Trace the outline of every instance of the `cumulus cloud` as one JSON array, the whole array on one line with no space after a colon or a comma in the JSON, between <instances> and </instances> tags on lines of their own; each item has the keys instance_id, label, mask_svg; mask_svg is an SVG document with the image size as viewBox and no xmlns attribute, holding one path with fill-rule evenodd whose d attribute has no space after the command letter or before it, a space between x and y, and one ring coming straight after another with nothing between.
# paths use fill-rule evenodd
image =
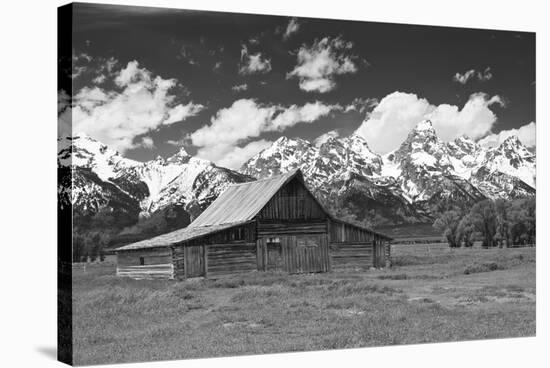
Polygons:
<instances>
[{"instance_id":1,"label":"cumulus cloud","mask_svg":"<svg viewBox=\"0 0 550 368\"><path fill-rule=\"evenodd\" d=\"M307 103L303 106L293 105L283 109L279 106L280 113L273 119L268 127L269 130L273 130L282 131L300 122L311 123L323 116L328 115L332 110L340 109L340 105L327 105L321 102L317 101L313 103Z\"/></svg>"},{"instance_id":2,"label":"cumulus cloud","mask_svg":"<svg viewBox=\"0 0 550 368\"><path fill-rule=\"evenodd\" d=\"M204 106L200 104L189 103L185 105L180 104L171 108L168 112L167 118L163 122L164 125L168 125L177 122L183 121L189 117L194 116L204 109Z\"/></svg>"},{"instance_id":3,"label":"cumulus cloud","mask_svg":"<svg viewBox=\"0 0 550 368\"><path fill-rule=\"evenodd\" d=\"M175 103L176 96L171 93L172 88L176 86L177 81L173 79L164 79L159 76L153 77L152 73L146 69L140 67L137 61L131 61L123 68L114 74L114 82L118 89L107 91L97 86L92 88L84 86L73 98L71 107L65 110L60 119L65 119L69 113L74 133L83 132L122 152L140 146L143 142L135 143L134 139L138 136L145 134L162 126L184 120L196 114L203 109L202 105L190 102L185 105Z\"/></svg>"},{"instance_id":4,"label":"cumulus cloud","mask_svg":"<svg viewBox=\"0 0 550 368\"><path fill-rule=\"evenodd\" d=\"M527 147L532 147L536 146L536 122L531 122L520 127L521 128L500 131L499 133L491 133L477 142L482 146L487 147L494 147L498 146L508 138L511 136L517 136L520 141Z\"/></svg>"},{"instance_id":5,"label":"cumulus cloud","mask_svg":"<svg viewBox=\"0 0 550 368\"><path fill-rule=\"evenodd\" d=\"M271 60L266 58L262 56L261 52L253 54L249 53L247 45L242 45L241 52L241 59L240 64L239 73L243 75L255 74L268 73L271 69Z\"/></svg>"},{"instance_id":6,"label":"cumulus cloud","mask_svg":"<svg viewBox=\"0 0 550 368\"><path fill-rule=\"evenodd\" d=\"M57 105L58 117L58 137L66 136L70 136L72 133L72 125L71 102L71 98L65 90L62 89L58 91L58 101Z\"/></svg>"},{"instance_id":7,"label":"cumulus cloud","mask_svg":"<svg viewBox=\"0 0 550 368\"><path fill-rule=\"evenodd\" d=\"M328 114L333 110L341 108L337 105L326 105L320 102L308 103L302 106L293 105L289 106L259 104L254 99L241 99L234 102L230 107L221 109L211 119L211 123L199 129L190 135L191 143L199 148L197 156L211 160L219 164L223 163L232 168L236 168L245 161L238 161L237 157L243 158L245 154L255 148L259 147L259 143L246 148L238 146L251 138L258 138L263 132L282 131L301 122L311 123ZM233 154L229 164L226 156L231 153Z\"/></svg>"},{"instance_id":8,"label":"cumulus cloud","mask_svg":"<svg viewBox=\"0 0 550 368\"><path fill-rule=\"evenodd\" d=\"M326 37L320 40L315 40L312 46L302 45L298 51L297 56L297 64L293 70L287 74L287 79L295 77L299 79L299 85L302 90L309 92L317 92L324 93L332 90L336 87L335 76L338 75L357 72L357 68L354 62L355 56L349 54L349 50L353 47L353 43L346 41L339 37L335 38Z\"/></svg>"},{"instance_id":9,"label":"cumulus cloud","mask_svg":"<svg viewBox=\"0 0 550 368\"><path fill-rule=\"evenodd\" d=\"M298 32L300 25L298 22L297 18L291 18L289 22L283 35L283 40L287 40L292 34Z\"/></svg>"},{"instance_id":10,"label":"cumulus cloud","mask_svg":"<svg viewBox=\"0 0 550 368\"><path fill-rule=\"evenodd\" d=\"M504 106L503 100L497 95L490 97L483 93L472 94L462 109L457 106L448 104L432 105L425 99L411 93L395 92L384 97L376 107L368 114L366 119L357 130L356 133L361 135L366 139L373 150L380 153L386 153L397 148L400 143L406 138L411 129L415 127L417 123L425 119L430 119L439 137L444 141L448 141L465 134L474 139L481 138L490 131L497 119L496 115L491 111L490 106L496 104Z\"/></svg>"},{"instance_id":11,"label":"cumulus cloud","mask_svg":"<svg viewBox=\"0 0 550 368\"><path fill-rule=\"evenodd\" d=\"M493 77L490 67L488 67L482 71L476 71L475 69L471 69L461 74L457 72L453 77L453 81L457 82L461 84L465 84L473 78L477 78L478 80L483 82L489 80Z\"/></svg>"},{"instance_id":12,"label":"cumulus cloud","mask_svg":"<svg viewBox=\"0 0 550 368\"><path fill-rule=\"evenodd\" d=\"M152 138L147 136L145 136L144 138L143 136L140 146L141 146L148 149L152 149L155 148L154 142Z\"/></svg>"},{"instance_id":13,"label":"cumulus cloud","mask_svg":"<svg viewBox=\"0 0 550 368\"><path fill-rule=\"evenodd\" d=\"M330 138L336 138L340 136L339 132L336 130L332 130L321 135L314 139L313 144L317 147L321 146L324 143Z\"/></svg>"},{"instance_id":14,"label":"cumulus cloud","mask_svg":"<svg viewBox=\"0 0 550 368\"><path fill-rule=\"evenodd\" d=\"M245 91L248 89L248 86L245 82L244 84L236 85L231 88L234 92L238 92Z\"/></svg>"}]
</instances>

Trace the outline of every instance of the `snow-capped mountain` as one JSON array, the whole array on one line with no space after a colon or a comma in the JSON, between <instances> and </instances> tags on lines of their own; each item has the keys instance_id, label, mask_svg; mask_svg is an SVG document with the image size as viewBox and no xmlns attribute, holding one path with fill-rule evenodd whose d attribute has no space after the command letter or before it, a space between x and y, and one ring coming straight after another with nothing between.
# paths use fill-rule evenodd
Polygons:
<instances>
[{"instance_id":1,"label":"snow-capped mountain","mask_svg":"<svg viewBox=\"0 0 550 368\"><path fill-rule=\"evenodd\" d=\"M77 135L73 137L60 138L59 143L58 162L60 169L60 182L59 191L61 205L70 201L77 212L92 214L104 207L108 206L121 210L123 214L135 217L139 214L148 214L169 206L180 206L188 210L200 211L210 204L229 184L252 180L251 177L214 165L212 162L191 156L182 148L174 155L166 159L159 157L154 160L143 162L134 161L123 157L116 151L86 135ZM66 179L72 172L72 189L67 191Z\"/></svg>"},{"instance_id":2,"label":"snow-capped mountain","mask_svg":"<svg viewBox=\"0 0 550 368\"><path fill-rule=\"evenodd\" d=\"M395 222L420 221L430 215L430 208L444 200L459 203L473 203L486 198L513 198L535 194L535 155L525 148L517 138L511 137L496 148L485 149L466 136L459 137L451 142L441 142L429 119L418 123L398 149L385 155L378 155L370 150L367 143L362 137L355 135L343 138L330 138L317 147L302 139L281 138L249 160L241 168L241 172L259 179L295 168L301 168L309 186L328 202L339 202L349 208L357 207L356 216L361 212L365 216L372 216L371 210L375 209L377 213ZM368 214L358 208L367 209Z\"/></svg>"},{"instance_id":3,"label":"snow-capped mountain","mask_svg":"<svg viewBox=\"0 0 550 368\"><path fill-rule=\"evenodd\" d=\"M510 137L498 147L485 149L464 135L450 142L440 141L430 121L426 120L419 123L396 150L384 155L375 154L369 147L365 139L358 135L338 138L332 136L317 146L304 139L283 137L247 161L238 172L217 166L211 162L189 155L183 148L171 157L142 162L128 159L93 138L83 135L60 139L58 156L60 184L58 188L61 205L71 202L75 211L82 214L93 214L106 207L115 208L117 216L136 219L140 215L146 215L175 205L194 216L199 215L228 185L270 176L301 168L308 185L329 208L365 221L373 220L378 223L404 223L430 220L432 208L441 203L471 204L486 198L517 198L535 194L536 169L536 156L515 137Z\"/></svg>"}]
</instances>

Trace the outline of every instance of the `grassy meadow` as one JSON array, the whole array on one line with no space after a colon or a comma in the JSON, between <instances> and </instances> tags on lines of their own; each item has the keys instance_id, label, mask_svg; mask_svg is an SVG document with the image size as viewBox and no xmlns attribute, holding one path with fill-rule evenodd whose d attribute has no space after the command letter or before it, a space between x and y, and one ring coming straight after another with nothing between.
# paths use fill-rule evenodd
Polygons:
<instances>
[{"instance_id":1,"label":"grassy meadow","mask_svg":"<svg viewBox=\"0 0 550 368\"><path fill-rule=\"evenodd\" d=\"M301 351L526 336L535 336L535 248L499 249L450 249L443 245L400 245L393 250L393 268L386 270L341 270L323 274L295 275L256 272L214 280L202 279L184 281L134 280L115 277L115 264L95 264L73 270L74 356L77 365Z\"/></svg>"}]
</instances>

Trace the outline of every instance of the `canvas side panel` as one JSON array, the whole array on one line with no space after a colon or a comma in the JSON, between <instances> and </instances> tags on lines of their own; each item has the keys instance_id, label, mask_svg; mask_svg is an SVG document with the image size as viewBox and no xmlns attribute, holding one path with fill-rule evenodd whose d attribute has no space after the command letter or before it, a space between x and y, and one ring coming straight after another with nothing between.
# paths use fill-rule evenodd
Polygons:
<instances>
[{"instance_id":1,"label":"canvas side panel","mask_svg":"<svg viewBox=\"0 0 550 368\"><path fill-rule=\"evenodd\" d=\"M58 283L58 341L57 356L59 361L72 365L73 359L72 280L72 207L71 202L72 192L72 174L70 168L72 145L62 154L66 158L62 166L58 158ZM69 4L58 8L58 98L63 95L69 99L68 104L72 96L72 81L70 77L72 68L72 43L73 5ZM72 128L71 124L64 124L58 121L58 136L70 134ZM62 147L61 140L58 140L58 152Z\"/></svg>"}]
</instances>

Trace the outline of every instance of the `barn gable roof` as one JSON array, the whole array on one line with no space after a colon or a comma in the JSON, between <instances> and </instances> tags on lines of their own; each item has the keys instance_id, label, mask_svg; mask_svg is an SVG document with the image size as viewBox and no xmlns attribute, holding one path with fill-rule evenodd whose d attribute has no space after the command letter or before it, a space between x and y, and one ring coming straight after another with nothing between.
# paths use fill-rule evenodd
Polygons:
<instances>
[{"instance_id":1,"label":"barn gable roof","mask_svg":"<svg viewBox=\"0 0 550 368\"><path fill-rule=\"evenodd\" d=\"M251 222L277 192L292 179L297 178L304 184L302 173L298 168L287 173L255 181L230 185L195 221L185 228L118 248L116 251L169 246L223 230ZM392 239L384 234L379 233L365 227L353 224L334 218L312 194L313 198L332 220L369 231L388 239Z\"/></svg>"},{"instance_id":2,"label":"barn gable roof","mask_svg":"<svg viewBox=\"0 0 550 368\"><path fill-rule=\"evenodd\" d=\"M262 209L277 192L283 186L296 176L302 173L298 170L294 170L287 173L268 178L255 181L236 184L230 186L194 221L188 226L193 227L208 226L252 220Z\"/></svg>"}]
</instances>

